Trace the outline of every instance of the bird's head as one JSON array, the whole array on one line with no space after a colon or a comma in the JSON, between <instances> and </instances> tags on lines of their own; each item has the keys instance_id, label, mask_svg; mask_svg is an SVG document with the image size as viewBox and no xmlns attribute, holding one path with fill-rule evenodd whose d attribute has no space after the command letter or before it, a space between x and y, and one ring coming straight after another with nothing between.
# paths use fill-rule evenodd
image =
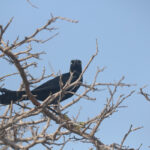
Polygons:
<instances>
[{"instance_id":1,"label":"bird's head","mask_svg":"<svg viewBox=\"0 0 150 150\"><path fill-rule=\"evenodd\" d=\"M82 62L79 60L71 60L70 71L71 72L76 72L81 73L82 71Z\"/></svg>"}]
</instances>

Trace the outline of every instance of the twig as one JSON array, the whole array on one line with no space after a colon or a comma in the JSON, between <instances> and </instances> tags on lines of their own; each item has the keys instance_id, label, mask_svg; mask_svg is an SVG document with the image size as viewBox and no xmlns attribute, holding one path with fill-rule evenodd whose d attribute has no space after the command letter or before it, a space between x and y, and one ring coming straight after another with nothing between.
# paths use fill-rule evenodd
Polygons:
<instances>
[{"instance_id":1,"label":"twig","mask_svg":"<svg viewBox=\"0 0 150 150\"><path fill-rule=\"evenodd\" d=\"M132 129L133 126L131 125L128 131L124 136L122 140L120 145L120 149L118 150L121 150L124 143L126 139L130 133L140 129L144 127L140 127Z\"/></svg>"}]
</instances>

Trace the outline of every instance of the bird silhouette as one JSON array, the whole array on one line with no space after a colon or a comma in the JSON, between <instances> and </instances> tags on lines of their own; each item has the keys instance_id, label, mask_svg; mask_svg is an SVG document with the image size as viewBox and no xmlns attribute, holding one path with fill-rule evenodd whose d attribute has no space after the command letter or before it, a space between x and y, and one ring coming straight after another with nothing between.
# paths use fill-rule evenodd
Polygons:
<instances>
[{"instance_id":1,"label":"bird silhouette","mask_svg":"<svg viewBox=\"0 0 150 150\"><path fill-rule=\"evenodd\" d=\"M58 92L64 87L66 83L70 81L70 84L76 81L80 76L82 72L82 65L80 60L72 60L71 63L70 67L70 71L67 73L65 73L50 80L49 80L41 85L32 90L31 92L38 100L43 101L50 95L54 94ZM26 93L25 91L15 91L9 90L5 88L0 88L0 94L1 92L0 99L0 104L4 104L6 105L11 104L11 101L13 101L13 103L19 100L28 100L28 97L25 97ZM65 100L73 96L75 92L79 89L80 85L81 84L76 84L70 87L65 91L64 92L62 96L53 100L50 104L59 104L57 103ZM81 76L80 81L80 83L83 82L83 78Z\"/></svg>"}]
</instances>

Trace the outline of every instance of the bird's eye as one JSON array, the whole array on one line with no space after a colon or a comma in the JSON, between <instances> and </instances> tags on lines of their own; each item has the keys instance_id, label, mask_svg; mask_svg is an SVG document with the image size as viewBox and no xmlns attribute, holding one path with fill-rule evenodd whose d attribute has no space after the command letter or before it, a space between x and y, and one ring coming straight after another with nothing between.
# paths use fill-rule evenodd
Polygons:
<instances>
[{"instance_id":1,"label":"bird's eye","mask_svg":"<svg viewBox=\"0 0 150 150\"><path fill-rule=\"evenodd\" d=\"M72 59L71 64L74 64L74 60L73 61Z\"/></svg>"}]
</instances>

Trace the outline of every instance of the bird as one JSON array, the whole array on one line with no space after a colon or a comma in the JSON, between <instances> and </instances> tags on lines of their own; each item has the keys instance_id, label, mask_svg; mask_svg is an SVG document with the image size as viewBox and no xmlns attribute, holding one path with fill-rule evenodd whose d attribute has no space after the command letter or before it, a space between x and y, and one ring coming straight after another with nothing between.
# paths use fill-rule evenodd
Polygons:
<instances>
[{"instance_id":1,"label":"bird","mask_svg":"<svg viewBox=\"0 0 150 150\"><path fill-rule=\"evenodd\" d=\"M79 84L75 84L67 89L61 97L59 98L54 99L50 104L57 104L73 96L75 92L79 89L80 86L83 81L83 77L81 76L80 78L80 76L82 72L82 64L81 60L71 60L70 69L70 71L54 78L49 80L41 85L32 90L31 93L35 96L37 100L42 101L44 101L47 97L60 91L69 81L70 79L70 84L74 82L79 79ZM11 104L11 100L14 103L20 100L28 100L28 99L27 95L25 98L26 92L24 91L15 91L4 88L0 88L0 104L8 105Z\"/></svg>"}]
</instances>

